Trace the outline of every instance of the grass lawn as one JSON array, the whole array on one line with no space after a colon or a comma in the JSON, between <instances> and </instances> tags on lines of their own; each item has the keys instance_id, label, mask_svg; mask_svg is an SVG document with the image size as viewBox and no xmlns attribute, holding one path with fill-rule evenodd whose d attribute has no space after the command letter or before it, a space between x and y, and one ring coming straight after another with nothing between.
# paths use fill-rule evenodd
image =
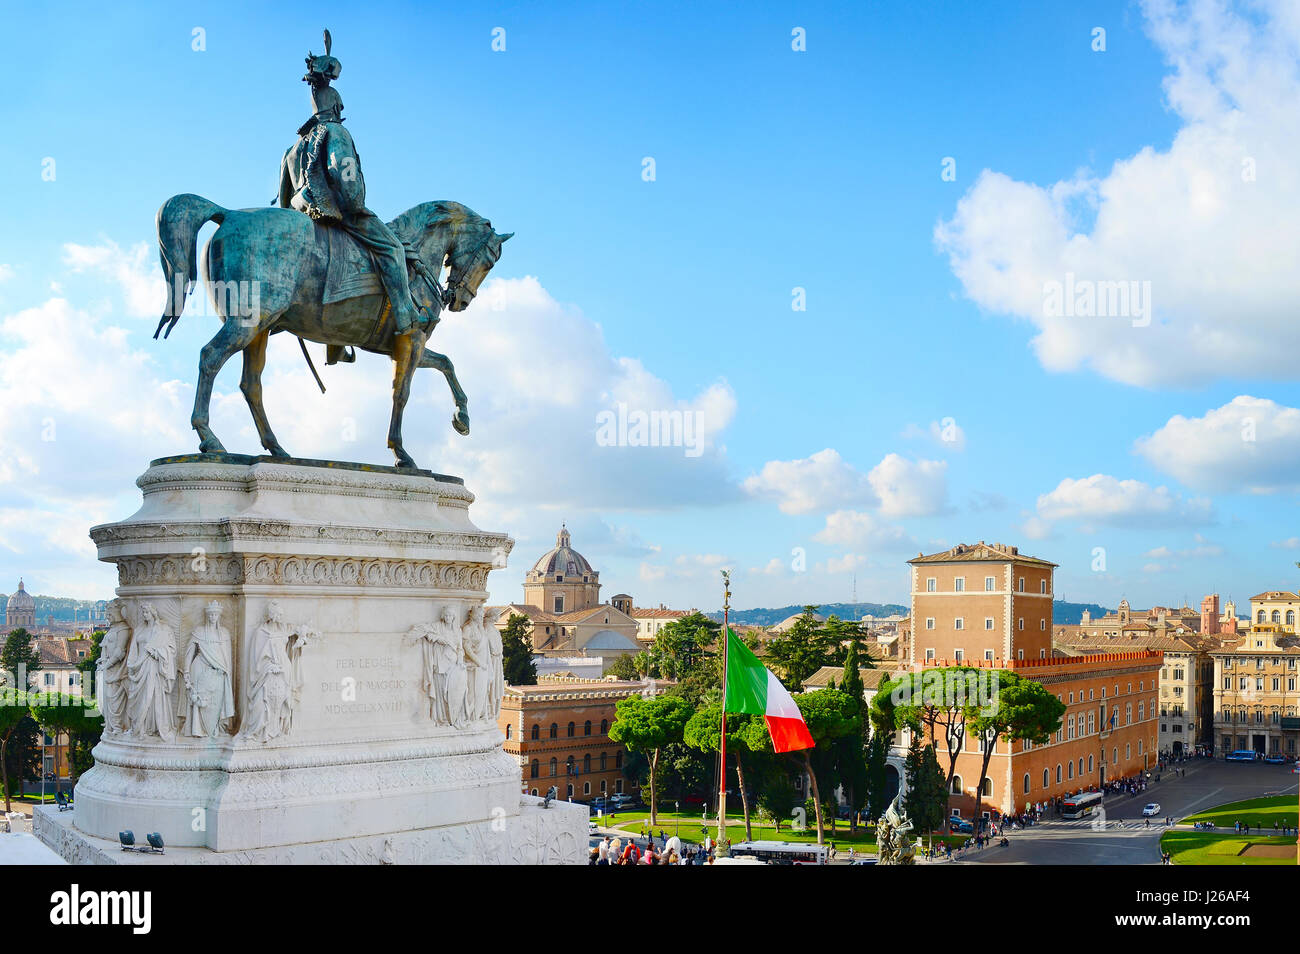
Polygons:
<instances>
[{"instance_id":1,"label":"grass lawn","mask_svg":"<svg viewBox=\"0 0 1300 954\"><path fill-rule=\"evenodd\" d=\"M1188 824L1211 821L1221 830L1225 828L1231 833L1235 822L1249 822L1252 827L1260 826L1264 832L1272 831L1275 822L1284 823L1293 828L1297 825L1297 797L1292 795L1259 798L1224 804L1184 818L1183 822Z\"/></svg>"},{"instance_id":2,"label":"grass lawn","mask_svg":"<svg viewBox=\"0 0 1300 954\"><path fill-rule=\"evenodd\" d=\"M682 814L660 811L658 815L658 824L655 828L656 834L661 830L670 837L676 833L683 842L698 843L702 840L701 826L707 824L708 834L712 838L716 833L716 818L705 822L699 814ZM833 841L838 849L853 848L859 852L874 853L876 849L876 837L874 828L859 826L856 837L850 837L847 823L843 823L833 833L828 826L824 832L824 840L828 844ZM788 824L783 824L779 834L773 825L760 823L755 819L751 826L754 840L771 840L801 843L816 843L815 822L804 832L792 832ZM650 813L645 808L618 813L611 823L606 819L593 819L602 825L608 824L639 836L642 822L648 819ZM738 817L728 814L727 832L733 843L744 839L743 816ZM933 842L937 845L948 842L956 846L966 841L969 835L936 835ZM680 827L674 824L680 817Z\"/></svg>"},{"instance_id":3,"label":"grass lawn","mask_svg":"<svg viewBox=\"0 0 1300 954\"><path fill-rule=\"evenodd\" d=\"M1253 835L1249 836L1237 835L1230 831L1225 833L1177 830L1168 832L1161 839L1161 848L1171 853L1171 863L1185 865L1296 865L1296 837ZM1290 852L1284 857L1254 857L1240 853L1250 845L1287 846Z\"/></svg>"}]
</instances>

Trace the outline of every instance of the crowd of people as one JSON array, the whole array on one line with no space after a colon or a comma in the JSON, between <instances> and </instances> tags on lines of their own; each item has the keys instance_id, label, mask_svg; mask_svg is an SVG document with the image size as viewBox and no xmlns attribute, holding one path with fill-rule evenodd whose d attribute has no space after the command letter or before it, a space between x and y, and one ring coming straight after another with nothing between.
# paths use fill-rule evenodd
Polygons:
<instances>
[{"instance_id":1,"label":"crowd of people","mask_svg":"<svg viewBox=\"0 0 1300 954\"><path fill-rule=\"evenodd\" d=\"M589 865L704 865L713 863L716 856L716 844L708 838L700 845L685 844L676 836L666 837L660 831L657 845L654 831L646 832L647 844L643 850L633 838L624 839L606 835L597 846L590 848Z\"/></svg>"}]
</instances>

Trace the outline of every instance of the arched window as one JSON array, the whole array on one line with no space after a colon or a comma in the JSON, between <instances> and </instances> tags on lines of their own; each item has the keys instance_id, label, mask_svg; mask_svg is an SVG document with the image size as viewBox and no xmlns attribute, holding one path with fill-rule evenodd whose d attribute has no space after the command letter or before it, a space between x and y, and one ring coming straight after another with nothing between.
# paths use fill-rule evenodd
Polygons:
<instances>
[{"instance_id":1,"label":"arched window","mask_svg":"<svg viewBox=\"0 0 1300 954\"><path fill-rule=\"evenodd\" d=\"M1273 610L1271 614L1271 623L1277 624L1281 622L1281 613L1277 610Z\"/></svg>"},{"instance_id":2,"label":"arched window","mask_svg":"<svg viewBox=\"0 0 1300 954\"><path fill-rule=\"evenodd\" d=\"M538 778L540 773L540 765L538 759L532 759L530 767L530 777L534 779Z\"/></svg>"},{"instance_id":3,"label":"arched window","mask_svg":"<svg viewBox=\"0 0 1300 954\"><path fill-rule=\"evenodd\" d=\"M531 731L531 740L535 741L539 740L540 736L540 724L533 724Z\"/></svg>"},{"instance_id":4,"label":"arched window","mask_svg":"<svg viewBox=\"0 0 1300 954\"><path fill-rule=\"evenodd\" d=\"M1059 784L1062 782L1062 765L1058 763L1056 770L1056 783Z\"/></svg>"},{"instance_id":5,"label":"arched window","mask_svg":"<svg viewBox=\"0 0 1300 954\"><path fill-rule=\"evenodd\" d=\"M556 758L552 757L549 764L550 772L550 777L556 777L558 773L558 762Z\"/></svg>"},{"instance_id":6,"label":"arched window","mask_svg":"<svg viewBox=\"0 0 1300 954\"><path fill-rule=\"evenodd\" d=\"M583 770L584 774L590 774L592 762L590 753L584 755L583 764Z\"/></svg>"},{"instance_id":7,"label":"arched window","mask_svg":"<svg viewBox=\"0 0 1300 954\"><path fill-rule=\"evenodd\" d=\"M566 760L566 775L571 775L574 773L575 757L571 755Z\"/></svg>"},{"instance_id":8,"label":"arched window","mask_svg":"<svg viewBox=\"0 0 1300 954\"><path fill-rule=\"evenodd\" d=\"M1088 772L1091 774L1094 770L1094 756L1089 754L1088 761Z\"/></svg>"},{"instance_id":9,"label":"arched window","mask_svg":"<svg viewBox=\"0 0 1300 954\"><path fill-rule=\"evenodd\" d=\"M550 739L558 739L558 724L552 723L550 727Z\"/></svg>"},{"instance_id":10,"label":"arched window","mask_svg":"<svg viewBox=\"0 0 1300 954\"><path fill-rule=\"evenodd\" d=\"M1029 794L1031 790L1031 780L1030 776L1027 772L1023 778L1023 794Z\"/></svg>"},{"instance_id":11,"label":"arched window","mask_svg":"<svg viewBox=\"0 0 1300 954\"><path fill-rule=\"evenodd\" d=\"M608 723L606 719L602 719L600 723L600 734L603 736L608 734Z\"/></svg>"},{"instance_id":12,"label":"arched window","mask_svg":"<svg viewBox=\"0 0 1300 954\"><path fill-rule=\"evenodd\" d=\"M1296 620L1296 615L1294 610L1288 610L1286 613L1286 618L1285 620L1287 625L1294 625Z\"/></svg>"},{"instance_id":13,"label":"arched window","mask_svg":"<svg viewBox=\"0 0 1300 954\"><path fill-rule=\"evenodd\" d=\"M1081 777L1084 773L1084 761L1081 756L1078 760L1078 773Z\"/></svg>"},{"instance_id":14,"label":"arched window","mask_svg":"<svg viewBox=\"0 0 1300 954\"><path fill-rule=\"evenodd\" d=\"M604 772L607 768L607 755L605 752L601 752L599 757L599 761L600 771Z\"/></svg>"},{"instance_id":15,"label":"arched window","mask_svg":"<svg viewBox=\"0 0 1300 954\"><path fill-rule=\"evenodd\" d=\"M618 750L615 755L615 769L621 769L623 764L623 750Z\"/></svg>"},{"instance_id":16,"label":"arched window","mask_svg":"<svg viewBox=\"0 0 1300 954\"><path fill-rule=\"evenodd\" d=\"M954 794L962 794L963 792L961 776L953 774L951 792Z\"/></svg>"},{"instance_id":17,"label":"arched window","mask_svg":"<svg viewBox=\"0 0 1300 954\"><path fill-rule=\"evenodd\" d=\"M1048 768L1044 768L1043 773L1043 787L1045 788L1049 787L1050 783L1050 771Z\"/></svg>"},{"instance_id":18,"label":"arched window","mask_svg":"<svg viewBox=\"0 0 1300 954\"><path fill-rule=\"evenodd\" d=\"M571 738L575 736L575 731L576 727L574 722L569 722L567 728L567 737Z\"/></svg>"},{"instance_id":19,"label":"arched window","mask_svg":"<svg viewBox=\"0 0 1300 954\"><path fill-rule=\"evenodd\" d=\"M512 738L512 725L507 724L505 734L506 739L509 740Z\"/></svg>"},{"instance_id":20,"label":"arched window","mask_svg":"<svg viewBox=\"0 0 1300 954\"><path fill-rule=\"evenodd\" d=\"M566 786L567 788L567 798L572 799L574 792L574 787L571 783Z\"/></svg>"},{"instance_id":21,"label":"arched window","mask_svg":"<svg viewBox=\"0 0 1300 954\"><path fill-rule=\"evenodd\" d=\"M583 795L591 795L591 784L588 780L588 782L584 782L583 789Z\"/></svg>"},{"instance_id":22,"label":"arched window","mask_svg":"<svg viewBox=\"0 0 1300 954\"><path fill-rule=\"evenodd\" d=\"M982 784L982 797L991 797L993 794L993 782L991 778L985 777Z\"/></svg>"},{"instance_id":23,"label":"arched window","mask_svg":"<svg viewBox=\"0 0 1300 954\"><path fill-rule=\"evenodd\" d=\"M1072 760L1071 762L1066 764L1067 778L1072 780L1074 776L1074 764Z\"/></svg>"},{"instance_id":24,"label":"arched window","mask_svg":"<svg viewBox=\"0 0 1300 954\"><path fill-rule=\"evenodd\" d=\"M584 736L590 736L592 733L592 722L588 719L584 724Z\"/></svg>"},{"instance_id":25,"label":"arched window","mask_svg":"<svg viewBox=\"0 0 1300 954\"><path fill-rule=\"evenodd\" d=\"M1257 615L1257 622L1262 623L1266 622L1266 616L1265 611L1259 610Z\"/></svg>"}]
</instances>

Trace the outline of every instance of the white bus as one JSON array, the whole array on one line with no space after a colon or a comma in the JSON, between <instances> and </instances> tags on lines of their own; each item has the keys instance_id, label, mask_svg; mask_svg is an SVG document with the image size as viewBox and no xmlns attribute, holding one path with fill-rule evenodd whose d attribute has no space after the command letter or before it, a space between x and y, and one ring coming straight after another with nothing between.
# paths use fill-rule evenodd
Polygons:
<instances>
[{"instance_id":1,"label":"white bus","mask_svg":"<svg viewBox=\"0 0 1300 954\"><path fill-rule=\"evenodd\" d=\"M1103 796L1101 792L1087 792L1064 799L1062 809L1062 817L1066 819L1078 819L1090 815L1102 806Z\"/></svg>"},{"instance_id":2,"label":"white bus","mask_svg":"<svg viewBox=\"0 0 1300 954\"><path fill-rule=\"evenodd\" d=\"M730 856L737 858L752 858L770 864L823 865L827 863L828 847L823 845L794 843L774 841L749 841L731 845Z\"/></svg>"}]
</instances>

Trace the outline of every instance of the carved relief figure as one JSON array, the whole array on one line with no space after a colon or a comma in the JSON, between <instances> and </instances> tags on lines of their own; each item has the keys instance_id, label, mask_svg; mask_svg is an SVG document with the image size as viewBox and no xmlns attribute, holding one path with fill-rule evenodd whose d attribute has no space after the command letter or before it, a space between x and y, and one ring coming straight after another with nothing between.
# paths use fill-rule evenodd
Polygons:
<instances>
[{"instance_id":1,"label":"carved relief figure","mask_svg":"<svg viewBox=\"0 0 1300 954\"><path fill-rule=\"evenodd\" d=\"M110 625L102 640L97 665L97 704L104 718L104 730L106 734L119 734L127 732L127 673L126 669L128 645L131 631L123 616L122 605L118 598L108 602L107 611Z\"/></svg>"},{"instance_id":2,"label":"carved relief figure","mask_svg":"<svg viewBox=\"0 0 1300 954\"><path fill-rule=\"evenodd\" d=\"M491 676L490 659L486 635L483 628L484 611L482 605L474 605L469 608L463 632L464 662L467 668L467 696L466 715L471 722L487 716L492 681Z\"/></svg>"},{"instance_id":3,"label":"carved relief figure","mask_svg":"<svg viewBox=\"0 0 1300 954\"><path fill-rule=\"evenodd\" d=\"M249 650L248 708L243 733L266 742L290 733L294 715L300 703L303 682L301 670L301 653L304 646L318 635L312 629L286 622L278 600L267 603L264 620L252 634Z\"/></svg>"},{"instance_id":4,"label":"carved relief figure","mask_svg":"<svg viewBox=\"0 0 1300 954\"><path fill-rule=\"evenodd\" d=\"M503 656L503 645L501 632L494 623L485 617L483 607L480 607L479 613L488 646L490 659L489 663L490 683L487 717L495 720L500 712L504 689Z\"/></svg>"},{"instance_id":5,"label":"carved relief figure","mask_svg":"<svg viewBox=\"0 0 1300 954\"><path fill-rule=\"evenodd\" d=\"M183 669L184 684L188 695L186 734L193 737L216 738L219 731L229 732L229 723L235 713L232 679L232 653L230 632L219 625L221 605L213 600L205 609L205 622L195 630L186 653Z\"/></svg>"},{"instance_id":6,"label":"carved relief figure","mask_svg":"<svg viewBox=\"0 0 1300 954\"><path fill-rule=\"evenodd\" d=\"M141 622L134 632L126 663L128 691L127 706L129 734L136 736L158 736L167 741L172 741L175 735L176 629L163 621L153 603L145 602L140 605Z\"/></svg>"},{"instance_id":7,"label":"carved relief figure","mask_svg":"<svg viewBox=\"0 0 1300 954\"><path fill-rule=\"evenodd\" d=\"M422 687L428 699L430 717L436 724L464 726L467 716L468 680L461 626L457 622L457 610L452 604L445 604L434 622L413 626L406 637L420 643L422 652Z\"/></svg>"}]
</instances>

